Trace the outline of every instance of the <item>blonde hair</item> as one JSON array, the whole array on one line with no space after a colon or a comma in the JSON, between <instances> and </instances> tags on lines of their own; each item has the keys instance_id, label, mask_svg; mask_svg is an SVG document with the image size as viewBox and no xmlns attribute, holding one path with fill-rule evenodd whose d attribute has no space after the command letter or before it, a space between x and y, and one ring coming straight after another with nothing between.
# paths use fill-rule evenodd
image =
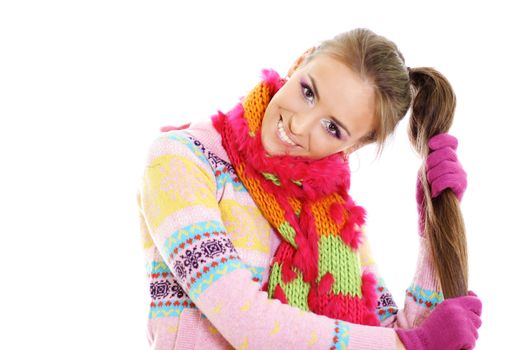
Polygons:
<instances>
[{"instance_id":1,"label":"blonde hair","mask_svg":"<svg viewBox=\"0 0 525 350\"><path fill-rule=\"evenodd\" d=\"M367 29L359 28L336 36L332 39L324 41L314 50L310 50L304 61L304 65L318 55L325 54L343 63L360 75L363 80L373 84L375 92L375 116L378 120L378 126L365 142L377 142L379 156L387 138L412 105L412 111L409 123L409 137L414 148L425 160L429 152L427 143L432 136L448 131L452 123L455 106L455 96L450 84L445 77L433 68L424 67L412 69L406 67L404 58L395 44L389 40ZM424 161L419 174L425 195L423 206L425 213L425 232L433 258L434 266L438 273L445 298L467 294L468 268L465 232L463 220L458 200L449 188L436 198L431 199Z\"/></svg>"}]
</instances>

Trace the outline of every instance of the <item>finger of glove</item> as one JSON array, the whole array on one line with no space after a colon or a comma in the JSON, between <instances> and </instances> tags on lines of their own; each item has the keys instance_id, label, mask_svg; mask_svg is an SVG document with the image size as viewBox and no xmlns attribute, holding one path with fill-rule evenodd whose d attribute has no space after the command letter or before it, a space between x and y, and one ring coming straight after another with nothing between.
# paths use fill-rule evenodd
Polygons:
<instances>
[{"instance_id":1,"label":"finger of glove","mask_svg":"<svg viewBox=\"0 0 525 350\"><path fill-rule=\"evenodd\" d=\"M477 328L474 328L471 324L470 329L471 330L464 330L468 333L465 336L466 343L470 344L472 347L473 348L474 348L476 341L479 337L479 334Z\"/></svg>"},{"instance_id":2,"label":"finger of glove","mask_svg":"<svg viewBox=\"0 0 525 350\"><path fill-rule=\"evenodd\" d=\"M471 334L473 343L474 345L475 341L479 338L478 328L476 328L472 326L471 325L472 329L471 327Z\"/></svg>"},{"instance_id":3,"label":"finger of glove","mask_svg":"<svg viewBox=\"0 0 525 350\"><path fill-rule=\"evenodd\" d=\"M470 317L472 324L476 329L480 328L482 324L482 321L479 315L474 312L471 312Z\"/></svg>"},{"instance_id":4,"label":"finger of glove","mask_svg":"<svg viewBox=\"0 0 525 350\"><path fill-rule=\"evenodd\" d=\"M429 148L433 150L436 150L445 147L450 147L457 150L458 142L457 138L451 135L446 133L443 133L441 134L436 135L429 139L428 144Z\"/></svg>"},{"instance_id":5,"label":"finger of glove","mask_svg":"<svg viewBox=\"0 0 525 350\"><path fill-rule=\"evenodd\" d=\"M432 198L437 197L444 189L450 188L456 195L460 200L466 187L466 177L461 176L457 176L457 174L445 174L434 180L431 185L431 192Z\"/></svg>"},{"instance_id":6,"label":"finger of glove","mask_svg":"<svg viewBox=\"0 0 525 350\"><path fill-rule=\"evenodd\" d=\"M468 310L469 311L473 313L479 317L481 316L482 306L481 300L477 297L471 296L461 296L463 297L452 298L454 299L449 299L466 311Z\"/></svg>"},{"instance_id":7,"label":"finger of glove","mask_svg":"<svg viewBox=\"0 0 525 350\"><path fill-rule=\"evenodd\" d=\"M476 336L472 335L466 336L465 339L462 340L462 345L458 346L457 349L466 350L471 350L475 348L476 338L477 340L477 333Z\"/></svg>"},{"instance_id":8,"label":"finger of glove","mask_svg":"<svg viewBox=\"0 0 525 350\"><path fill-rule=\"evenodd\" d=\"M467 340L463 342L463 344L453 349L469 350L473 350L475 345L473 344L471 340Z\"/></svg>"},{"instance_id":9,"label":"finger of glove","mask_svg":"<svg viewBox=\"0 0 525 350\"><path fill-rule=\"evenodd\" d=\"M457 174L458 177L466 175L460 164L456 161L444 160L432 168L428 168L427 173L427 179L431 184L435 180L443 175L450 174Z\"/></svg>"},{"instance_id":10,"label":"finger of glove","mask_svg":"<svg viewBox=\"0 0 525 350\"><path fill-rule=\"evenodd\" d=\"M180 130L188 128L190 125L190 123L185 124L180 126L177 126L167 125L160 128L160 131L163 132L168 132L174 130Z\"/></svg>"},{"instance_id":11,"label":"finger of glove","mask_svg":"<svg viewBox=\"0 0 525 350\"><path fill-rule=\"evenodd\" d=\"M456 339L455 338L455 342L454 346L449 347L448 349L453 349L470 350L474 349L477 337L476 339L474 335L470 334L463 334Z\"/></svg>"},{"instance_id":12,"label":"finger of glove","mask_svg":"<svg viewBox=\"0 0 525 350\"><path fill-rule=\"evenodd\" d=\"M474 349L475 347L476 341L479 337L478 330L471 325L467 328L467 327L464 328L459 336L459 340L460 338L462 345L457 349Z\"/></svg>"},{"instance_id":13,"label":"finger of glove","mask_svg":"<svg viewBox=\"0 0 525 350\"><path fill-rule=\"evenodd\" d=\"M455 150L450 147L446 147L431 152L427 157L426 162L427 169L429 169L435 167L435 166L443 161L449 160L450 161L456 161L457 163L457 154Z\"/></svg>"}]
</instances>

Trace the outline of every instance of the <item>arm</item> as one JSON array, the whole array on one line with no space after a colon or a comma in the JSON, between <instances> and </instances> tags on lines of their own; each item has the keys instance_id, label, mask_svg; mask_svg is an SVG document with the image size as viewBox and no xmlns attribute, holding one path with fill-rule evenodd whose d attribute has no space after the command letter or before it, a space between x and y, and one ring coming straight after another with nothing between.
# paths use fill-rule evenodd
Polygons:
<instances>
[{"instance_id":1,"label":"arm","mask_svg":"<svg viewBox=\"0 0 525 350\"><path fill-rule=\"evenodd\" d=\"M162 137L152 146L140 196L143 216L154 244L172 273L196 306L230 344L237 348L299 348L328 349L332 347L344 349L395 349L397 336L392 329L356 325L305 312L270 299L252 279L251 273L237 253L228 236L221 218L221 210L216 195L216 185L212 169L203 159L168 137Z\"/></svg>"},{"instance_id":2,"label":"arm","mask_svg":"<svg viewBox=\"0 0 525 350\"><path fill-rule=\"evenodd\" d=\"M380 275L372 255L368 241L364 235L360 253L363 269L371 271L377 276L378 282L377 292L378 298L377 314L383 327L406 328L413 328L421 324L438 304L444 300L436 273L432 265L427 247L427 243L425 237L420 237L420 244L418 261L416 271L413 278L413 281L407 290L405 299L404 308L399 309L393 299L392 296Z\"/></svg>"},{"instance_id":3,"label":"arm","mask_svg":"<svg viewBox=\"0 0 525 350\"><path fill-rule=\"evenodd\" d=\"M389 306L390 314L385 314L381 301L390 300L386 287L379 286L381 298L377 309L380 317L383 313L382 325L396 327L396 332L400 339L398 345L402 342L407 349L440 349L449 348L454 349L473 348L478 337L477 329L481 326L481 302L474 293L469 292L467 296L451 298L444 301L436 271L430 253L429 244L424 231L423 193L421 183L418 177L416 197L418 206L420 243L419 256L417 268L413 283L407 291L404 310L396 310L395 304ZM432 151L426 160L427 176L430 185L433 198L446 188L451 188L460 201L466 187L466 174L457 159L455 152L457 145L457 139L447 134L441 134L432 138L429 142L429 147ZM367 244L364 254L364 268L375 269Z\"/></svg>"},{"instance_id":4,"label":"arm","mask_svg":"<svg viewBox=\"0 0 525 350\"><path fill-rule=\"evenodd\" d=\"M443 295L438 276L433 263L424 229L424 198L422 185L418 175L416 191L416 199L419 216L419 239L420 243L418 263L413 282L407 291L404 309L399 311L395 306L384 302L390 300L388 291L385 286L380 286L378 291L381 296L378 312L384 326L397 326L403 328L412 328L420 324L443 299ZM438 134L430 139L428 143L430 152L426 160L427 179L430 185L432 198L436 197L445 189L450 188L460 201L467 186L467 177L457 157L456 152L458 142L456 138L448 134ZM376 270L371 257L365 260L372 261L369 268ZM371 255L368 248L363 252L364 256Z\"/></svg>"},{"instance_id":5,"label":"arm","mask_svg":"<svg viewBox=\"0 0 525 350\"><path fill-rule=\"evenodd\" d=\"M413 286L428 286L438 288L433 270L428 268L429 261L426 257L426 249L424 245L420 254L418 268L412 287L407 290L407 296L404 309L398 311L394 304L389 307L393 309L391 313L382 318L382 325L388 327L394 327L399 338L395 340L398 349L418 350L427 349L432 350L455 349L470 349L474 348L478 335L478 330L481 325L481 302L474 293L470 292L467 296L452 298L443 301L442 296L436 304L424 309L425 299L431 304L433 293L423 293L424 288L417 288ZM362 264L365 269L375 268L370 256L365 256L363 260L368 265ZM388 290L384 287L381 295L389 295ZM381 297L378 309L379 317L381 314ZM427 244L423 240L421 244Z\"/></svg>"}]
</instances>

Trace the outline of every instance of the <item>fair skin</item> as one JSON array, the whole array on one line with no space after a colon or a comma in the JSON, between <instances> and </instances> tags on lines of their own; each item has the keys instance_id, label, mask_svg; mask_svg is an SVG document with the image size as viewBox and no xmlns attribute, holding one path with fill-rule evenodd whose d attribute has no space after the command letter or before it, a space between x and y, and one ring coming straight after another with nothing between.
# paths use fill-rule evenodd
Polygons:
<instances>
[{"instance_id":1,"label":"fair skin","mask_svg":"<svg viewBox=\"0 0 525 350\"><path fill-rule=\"evenodd\" d=\"M294 70L286 83L272 98L265 112L261 129L261 139L266 153L271 156L280 155L300 156L312 159L320 159L330 155L344 151L349 154L364 145L376 128L377 123L374 113L375 104L373 86L342 63L328 55L319 55L309 62ZM401 350L406 349L396 335L396 349Z\"/></svg>"},{"instance_id":2,"label":"fair skin","mask_svg":"<svg viewBox=\"0 0 525 350\"><path fill-rule=\"evenodd\" d=\"M261 129L262 144L269 156L280 155L300 156L312 159L320 159L330 155L344 151L351 153L365 144L367 137L375 130L376 122L374 115L374 87L341 62L327 55L319 55L293 72L286 84L273 96L265 112Z\"/></svg>"}]
</instances>

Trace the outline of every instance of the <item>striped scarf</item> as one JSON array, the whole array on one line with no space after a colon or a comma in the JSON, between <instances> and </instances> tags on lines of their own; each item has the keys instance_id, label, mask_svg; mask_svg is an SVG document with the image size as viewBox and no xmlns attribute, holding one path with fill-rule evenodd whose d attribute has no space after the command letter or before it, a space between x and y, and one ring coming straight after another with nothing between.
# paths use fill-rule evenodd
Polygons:
<instances>
[{"instance_id":1,"label":"striped scarf","mask_svg":"<svg viewBox=\"0 0 525 350\"><path fill-rule=\"evenodd\" d=\"M268 156L264 150L261 139L261 124L267 106L271 98L285 83L274 70L263 70L263 79L235 108L226 114L219 112L213 119L214 127L221 133L223 145L239 177L262 213L279 235L282 240L273 258L268 283L265 287L270 297L307 311L358 324L379 325L375 310L377 302L375 291L375 279L372 273L362 273L358 253L361 234L360 228L364 223L366 214L363 208L354 204L348 193L350 185L349 163L339 153L317 160L288 156Z\"/></svg>"}]
</instances>

